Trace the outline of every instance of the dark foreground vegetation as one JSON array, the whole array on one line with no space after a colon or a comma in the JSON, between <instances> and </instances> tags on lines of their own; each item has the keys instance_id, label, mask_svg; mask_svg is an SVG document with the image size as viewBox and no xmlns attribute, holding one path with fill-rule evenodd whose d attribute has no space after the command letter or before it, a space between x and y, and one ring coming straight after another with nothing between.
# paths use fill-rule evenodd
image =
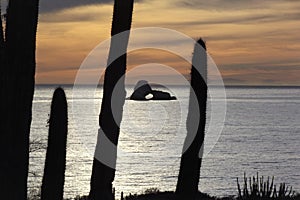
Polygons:
<instances>
[{"instance_id":1,"label":"dark foreground vegetation","mask_svg":"<svg viewBox=\"0 0 300 200\"><path fill-rule=\"evenodd\" d=\"M223 197L219 197L211 196L205 193L197 192L193 200L300 200L300 194L295 192L292 187L284 183L280 183L278 188L275 184L274 180L274 176L265 178L264 176L259 177L258 172L255 176L247 178L246 173L244 173L244 179L240 182L237 177L237 194L231 196ZM184 197L173 192L168 191L166 192L161 192L156 188L151 188L146 190L143 194L130 194L124 197L123 193L122 191L120 200L183 200L189 200L189 197ZM77 200L90 200L88 196L84 196L80 197L79 196L74 199ZM112 191L115 197L115 190Z\"/></svg>"},{"instance_id":2,"label":"dark foreground vegetation","mask_svg":"<svg viewBox=\"0 0 300 200\"><path fill-rule=\"evenodd\" d=\"M159 193L154 193L138 195L128 196L123 199L127 200L177 200L179 199L175 193L173 192L157 192ZM300 198L300 196L299 195L292 197L287 197L281 198L283 197L271 198L257 198L249 197L241 198L232 196L228 197L218 197L210 196L206 194L199 192L198 192L196 196L195 200L237 200L241 199L246 200L267 200L271 199L286 200L284 199L291 200L299 200Z\"/></svg>"},{"instance_id":3,"label":"dark foreground vegetation","mask_svg":"<svg viewBox=\"0 0 300 200\"><path fill-rule=\"evenodd\" d=\"M123 200L300 200L300 194L295 192L291 186L288 186L284 183L280 183L278 188L274 183L274 177L270 178L271 177L264 178L263 176L259 177L257 172L257 175L252 177L247 178L245 173L241 184L237 178L237 193L230 196L221 197L211 196L205 193L197 192L195 196L192 199L187 196L178 195L176 192L168 191L161 192L156 188L150 188L146 190L141 194L133 194L125 195L121 191L121 197L116 199L115 194L116 192L113 188L112 193L114 197L114 200L118 199ZM87 196L78 196L71 199L65 199L68 200L92 200ZM30 200L39 200L41 195L37 194L28 199ZM240 186L243 184L243 187Z\"/></svg>"},{"instance_id":4,"label":"dark foreground vegetation","mask_svg":"<svg viewBox=\"0 0 300 200\"><path fill-rule=\"evenodd\" d=\"M300 200L300 194L295 194L294 196L278 197L249 197L251 196L245 197L247 196L240 197L236 196L220 197L211 196L207 194L199 192L198 192L196 196L195 200ZM178 196L173 192L163 192L155 191L151 192L145 191L145 193L137 195L138 194L131 195L121 198L121 200L179 200ZM74 198L74 200L89 200L88 196L84 196L80 197L79 196ZM186 200L190 200L188 199L186 198ZM70 200L72 199L68 199L66 200Z\"/></svg>"}]
</instances>

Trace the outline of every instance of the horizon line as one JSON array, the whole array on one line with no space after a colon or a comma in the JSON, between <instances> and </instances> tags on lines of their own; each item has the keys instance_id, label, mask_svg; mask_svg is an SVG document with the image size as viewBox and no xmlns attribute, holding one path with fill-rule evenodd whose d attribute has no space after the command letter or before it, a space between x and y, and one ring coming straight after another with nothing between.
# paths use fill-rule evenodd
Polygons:
<instances>
[{"instance_id":1,"label":"horizon line","mask_svg":"<svg viewBox=\"0 0 300 200\"><path fill-rule=\"evenodd\" d=\"M300 85L269 85L249 84L245 85L241 84L224 84L225 87L291 87L296 87L296 88L300 87ZM52 83L38 83L40 84L35 84L35 86L74 86L74 84L68 83L60 84L62 83L56 83L58 84ZM94 84L80 84L77 86L94 86ZM209 86L214 87L222 87L222 85L219 85L209 84ZM184 86L186 85L174 84L169 84L172 86ZM97 84L97 87L102 86L104 85L102 84ZM126 85L134 86L137 84L127 84ZM158 85L159 87L159 84L152 84L154 85Z\"/></svg>"}]
</instances>

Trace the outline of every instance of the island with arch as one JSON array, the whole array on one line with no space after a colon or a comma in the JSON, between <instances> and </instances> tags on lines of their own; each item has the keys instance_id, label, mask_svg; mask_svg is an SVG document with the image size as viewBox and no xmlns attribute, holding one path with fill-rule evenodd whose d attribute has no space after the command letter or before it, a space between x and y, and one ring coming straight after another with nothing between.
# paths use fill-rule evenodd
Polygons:
<instances>
[{"instance_id":1,"label":"island with arch","mask_svg":"<svg viewBox=\"0 0 300 200\"><path fill-rule=\"evenodd\" d=\"M153 90L150 84L145 80L142 80L138 81L134 88L134 91L129 98L131 100L145 101L150 100L176 100L177 98L169 93L164 91L157 90Z\"/></svg>"}]
</instances>

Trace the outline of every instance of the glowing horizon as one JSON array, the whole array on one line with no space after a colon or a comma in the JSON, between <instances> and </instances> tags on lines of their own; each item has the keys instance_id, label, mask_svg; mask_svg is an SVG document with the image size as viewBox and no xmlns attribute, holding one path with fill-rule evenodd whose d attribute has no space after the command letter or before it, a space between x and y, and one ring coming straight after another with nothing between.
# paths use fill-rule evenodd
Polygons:
<instances>
[{"instance_id":1,"label":"glowing horizon","mask_svg":"<svg viewBox=\"0 0 300 200\"><path fill-rule=\"evenodd\" d=\"M143 0L135 4L132 28L153 26L173 29L188 35L193 38L203 37L207 41L208 51L218 66L223 76L225 84L230 85L300 85L300 39L299 35L300 29L300 17L297 13L300 7L300 2L277 0L267 3L254 0L248 2L214 0L210 2L200 1L165 1L149 1ZM91 50L102 41L109 38L111 25L112 3L108 2L103 4L67 6L63 9L56 9L48 10L42 7L39 21L37 43L37 65L36 84L72 84L81 63ZM156 51L143 51L139 52L129 52L128 64L129 68L152 61L168 65L176 69L185 75L189 73L189 65L173 55ZM192 54L192 48L188 53Z\"/></svg>"}]
</instances>

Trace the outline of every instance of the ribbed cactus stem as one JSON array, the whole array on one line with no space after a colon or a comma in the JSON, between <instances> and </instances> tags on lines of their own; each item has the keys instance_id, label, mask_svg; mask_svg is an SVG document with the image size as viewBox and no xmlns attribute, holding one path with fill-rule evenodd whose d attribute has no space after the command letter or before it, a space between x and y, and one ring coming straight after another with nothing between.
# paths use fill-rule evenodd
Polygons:
<instances>
[{"instance_id":1,"label":"ribbed cactus stem","mask_svg":"<svg viewBox=\"0 0 300 200\"><path fill-rule=\"evenodd\" d=\"M5 34L2 22L0 29L0 46L5 54L1 54L0 73L0 94L1 98L0 111L1 115L0 120L0 155L1 159L0 168L0 186L1 199L23 200L27 200L27 187L29 156L29 145L30 129L32 114L32 103L34 91L35 73L36 34L38 17L38 0L9 0L6 16ZM3 41L5 44L3 48Z\"/></svg>"},{"instance_id":2,"label":"ribbed cactus stem","mask_svg":"<svg viewBox=\"0 0 300 200\"><path fill-rule=\"evenodd\" d=\"M49 123L49 127L48 144L45 164L41 195L41 200L63 200L63 193L65 173L66 158L66 154L67 136L68 130L67 103L65 94L63 88L57 88L54 93L52 101L51 108Z\"/></svg>"}]
</instances>

